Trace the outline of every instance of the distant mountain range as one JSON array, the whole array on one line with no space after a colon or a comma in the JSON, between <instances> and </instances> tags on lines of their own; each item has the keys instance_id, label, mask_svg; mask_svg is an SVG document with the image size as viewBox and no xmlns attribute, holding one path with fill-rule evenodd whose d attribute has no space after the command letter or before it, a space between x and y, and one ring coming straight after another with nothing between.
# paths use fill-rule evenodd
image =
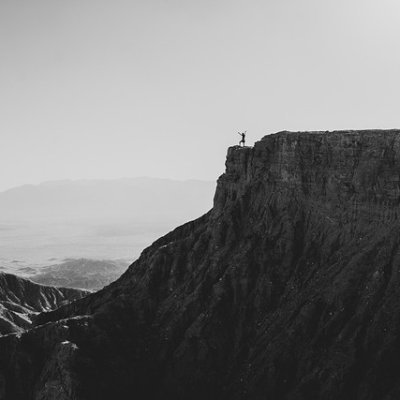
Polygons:
<instances>
[{"instance_id":1,"label":"distant mountain range","mask_svg":"<svg viewBox=\"0 0 400 400\"><path fill-rule=\"evenodd\" d=\"M128 178L112 180L67 180L46 182L38 185L26 185L14 188L0 193L0 221L10 221L43 220L47 221L68 220L78 221L83 220L133 220L145 222L174 221L182 221L195 218L199 213L203 213L211 209L213 194L216 186L215 182L195 180L179 181L175 180L141 177L143 178Z\"/></svg>"},{"instance_id":2,"label":"distant mountain range","mask_svg":"<svg viewBox=\"0 0 400 400\"><path fill-rule=\"evenodd\" d=\"M115 260L124 260L124 268L138 256L142 250L158 237L166 233L172 228L207 212L211 208L216 182L194 180L182 181L152 178L129 178L113 180L87 180L46 182L38 185L23 185L0 193L0 270L31 278L40 272L42 282L87 288L99 288L115 279L122 270L113 264ZM79 265L73 262L73 268L66 268L64 273L56 277L54 267L61 273L61 268L54 266L64 263L65 259L90 259L95 261ZM97 268L102 261L97 260L111 260L110 271L98 271ZM42 267L50 265L52 270L42 271ZM71 272L71 276L67 277L67 272Z\"/></svg>"},{"instance_id":3,"label":"distant mountain range","mask_svg":"<svg viewBox=\"0 0 400 400\"><path fill-rule=\"evenodd\" d=\"M39 273L30 277L34 282L49 286L76 288L94 290L100 289L115 280L127 269L128 265L126 262L119 260L100 260L78 259L67 260L59 264L50 265L41 269Z\"/></svg>"}]
</instances>

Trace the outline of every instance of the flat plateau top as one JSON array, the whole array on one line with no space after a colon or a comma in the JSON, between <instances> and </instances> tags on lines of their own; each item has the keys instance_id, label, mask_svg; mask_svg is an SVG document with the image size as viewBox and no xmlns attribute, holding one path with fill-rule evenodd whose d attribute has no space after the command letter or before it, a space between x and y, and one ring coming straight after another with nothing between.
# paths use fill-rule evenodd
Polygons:
<instances>
[{"instance_id":1,"label":"flat plateau top","mask_svg":"<svg viewBox=\"0 0 400 400\"><path fill-rule=\"evenodd\" d=\"M326 137L326 139L336 141L342 138L345 140L352 138L352 139L356 138L362 140L364 139L373 143L375 138L379 141L393 140L400 136L400 129L365 129L361 130L350 130L318 131L281 131L265 135L260 140L255 142L255 144L269 141L273 141L279 137L297 140L303 138L306 140L314 137L317 141L321 141L322 137ZM234 145L229 148L235 151L240 150L248 150L253 148L253 146L244 146Z\"/></svg>"},{"instance_id":2,"label":"flat plateau top","mask_svg":"<svg viewBox=\"0 0 400 400\"><path fill-rule=\"evenodd\" d=\"M278 136L282 136L286 137L291 136L295 137L308 136L325 136L334 137L343 136L374 137L381 137L387 135L391 137L398 135L400 135L400 129L365 129L361 130L345 130L323 131L281 131L274 133L268 134L262 137L261 141L268 140L274 137Z\"/></svg>"},{"instance_id":3,"label":"flat plateau top","mask_svg":"<svg viewBox=\"0 0 400 400\"><path fill-rule=\"evenodd\" d=\"M268 136L272 135L301 134L325 135L328 134L383 134L387 133L396 134L400 134L400 129L365 129L361 130L345 130L323 131L281 131L274 133L272 133L265 136Z\"/></svg>"}]
</instances>

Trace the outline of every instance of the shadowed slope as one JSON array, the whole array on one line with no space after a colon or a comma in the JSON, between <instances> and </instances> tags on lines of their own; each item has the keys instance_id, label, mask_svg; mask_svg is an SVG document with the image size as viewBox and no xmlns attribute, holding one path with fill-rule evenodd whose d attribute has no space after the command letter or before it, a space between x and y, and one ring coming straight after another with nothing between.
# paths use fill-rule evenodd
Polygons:
<instances>
[{"instance_id":1,"label":"shadowed slope","mask_svg":"<svg viewBox=\"0 0 400 400\"><path fill-rule=\"evenodd\" d=\"M72 304L39 316L36 327L18 340L10 337L0 342L0 364L7 398L51 398L45 382L55 382L78 399L136 398L141 399L311 399L397 399L400 393L398 369L400 356L399 337L400 322L399 267L400 131L357 131L324 133L280 133L265 137L252 148L229 148L225 173L219 180L213 209L203 217L179 227L150 246L119 280L102 290ZM60 352L60 343L66 343L69 356L63 362L64 374L49 375L46 371ZM22 380L30 383L21 388L19 384Z\"/></svg>"}]
</instances>

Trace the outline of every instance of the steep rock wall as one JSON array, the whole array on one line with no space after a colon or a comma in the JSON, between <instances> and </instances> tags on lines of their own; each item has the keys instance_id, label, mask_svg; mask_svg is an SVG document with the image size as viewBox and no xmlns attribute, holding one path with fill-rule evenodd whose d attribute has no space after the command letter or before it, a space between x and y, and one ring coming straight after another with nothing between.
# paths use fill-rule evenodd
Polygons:
<instances>
[{"instance_id":1,"label":"steep rock wall","mask_svg":"<svg viewBox=\"0 0 400 400\"><path fill-rule=\"evenodd\" d=\"M52 312L39 315L36 328L18 338L8 337L0 340L0 391L9 399L42 399L46 384L46 371L63 343L68 343L68 358L56 379L72 383L66 389L77 399L129 398L154 399L397 399L400 394L399 365L400 356L399 241L400 226L398 222L400 166L399 131L283 132L265 137L252 148L231 147L228 151L225 174L219 179L213 209L202 217L180 227L152 244L119 280L97 293Z\"/></svg>"}]
</instances>

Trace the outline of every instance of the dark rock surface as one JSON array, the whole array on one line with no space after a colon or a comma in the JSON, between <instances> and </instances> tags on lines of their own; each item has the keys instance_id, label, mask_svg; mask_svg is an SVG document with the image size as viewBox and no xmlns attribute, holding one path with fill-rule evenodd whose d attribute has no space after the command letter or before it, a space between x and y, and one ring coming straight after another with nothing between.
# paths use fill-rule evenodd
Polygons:
<instances>
[{"instance_id":1,"label":"dark rock surface","mask_svg":"<svg viewBox=\"0 0 400 400\"><path fill-rule=\"evenodd\" d=\"M213 209L205 215L180 227L152 244L119 280L98 292L51 312L39 314L36 327L19 337L10 335L0 340L0 399L56 399L58 387L70 399L252 399L398 399L400 395L400 226L399 222L400 182L400 131L283 132L265 137L252 148L231 147L228 151L225 174L219 179Z\"/></svg>"},{"instance_id":2,"label":"dark rock surface","mask_svg":"<svg viewBox=\"0 0 400 400\"><path fill-rule=\"evenodd\" d=\"M90 293L86 291L64 288L58 288L40 285L11 274L0 273L0 335L4 334L21 332L32 326L32 320L40 312L53 310L65 304L83 297Z\"/></svg>"}]
</instances>

